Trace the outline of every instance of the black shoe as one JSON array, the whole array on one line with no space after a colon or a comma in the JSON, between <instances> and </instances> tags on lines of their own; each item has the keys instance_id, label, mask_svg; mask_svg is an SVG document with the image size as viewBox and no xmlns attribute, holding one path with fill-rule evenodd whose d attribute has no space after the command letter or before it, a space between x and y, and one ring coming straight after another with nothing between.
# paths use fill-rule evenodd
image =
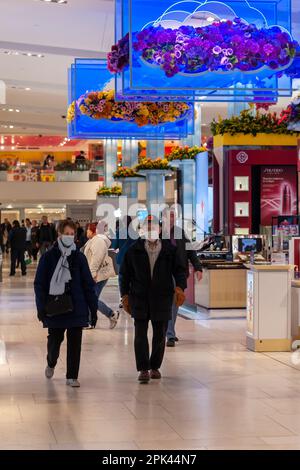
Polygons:
<instances>
[{"instance_id":1,"label":"black shoe","mask_svg":"<svg viewBox=\"0 0 300 470\"><path fill-rule=\"evenodd\" d=\"M179 341L178 337L176 337L174 338L175 342L179 342Z\"/></svg>"},{"instance_id":2,"label":"black shoe","mask_svg":"<svg viewBox=\"0 0 300 470\"><path fill-rule=\"evenodd\" d=\"M167 347L175 347L175 339L171 338L172 339L168 339L167 342Z\"/></svg>"},{"instance_id":3,"label":"black shoe","mask_svg":"<svg viewBox=\"0 0 300 470\"><path fill-rule=\"evenodd\" d=\"M142 371L139 373L138 380L141 384L145 384L149 383L150 379L150 376L149 371Z\"/></svg>"},{"instance_id":4,"label":"black shoe","mask_svg":"<svg viewBox=\"0 0 300 470\"><path fill-rule=\"evenodd\" d=\"M26 273L22 273L22 276L26 276L27 273L25 272Z\"/></svg>"}]
</instances>

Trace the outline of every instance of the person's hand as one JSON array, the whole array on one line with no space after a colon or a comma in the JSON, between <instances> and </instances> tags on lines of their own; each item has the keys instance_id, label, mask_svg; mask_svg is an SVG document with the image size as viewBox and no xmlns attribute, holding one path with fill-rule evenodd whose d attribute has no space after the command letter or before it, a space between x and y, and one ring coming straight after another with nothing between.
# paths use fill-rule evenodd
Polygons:
<instances>
[{"instance_id":1,"label":"person's hand","mask_svg":"<svg viewBox=\"0 0 300 470\"><path fill-rule=\"evenodd\" d=\"M203 275L202 271L196 271L196 277L198 282L200 282L202 280L203 276Z\"/></svg>"},{"instance_id":2,"label":"person's hand","mask_svg":"<svg viewBox=\"0 0 300 470\"><path fill-rule=\"evenodd\" d=\"M45 317L45 313L42 311L38 311L38 319L40 322L44 322Z\"/></svg>"},{"instance_id":3,"label":"person's hand","mask_svg":"<svg viewBox=\"0 0 300 470\"><path fill-rule=\"evenodd\" d=\"M124 295L122 298L123 309L129 314L131 314L131 309L129 301L129 297L128 295Z\"/></svg>"},{"instance_id":4,"label":"person's hand","mask_svg":"<svg viewBox=\"0 0 300 470\"><path fill-rule=\"evenodd\" d=\"M97 324L98 318L97 313L93 315L92 314L91 325L94 329L95 328Z\"/></svg>"},{"instance_id":5,"label":"person's hand","mask_svg":"<svg viewBox=\"0 0 300 470\"><path fill-rule=\"evenodd\" d=\"M175 289L175 303L177 307L179 307L183 304L185 300L185 296L184 292L181 288L177 286Z\"/></svg>"}]
</instances>

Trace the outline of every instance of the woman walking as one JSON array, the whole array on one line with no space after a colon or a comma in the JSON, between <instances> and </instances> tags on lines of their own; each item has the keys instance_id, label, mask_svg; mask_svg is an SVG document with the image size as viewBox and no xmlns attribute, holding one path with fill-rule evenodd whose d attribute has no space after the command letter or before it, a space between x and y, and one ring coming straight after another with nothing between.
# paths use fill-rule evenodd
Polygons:
<instances>
[{"instance_id":1,"label":"woman walking","mask_svg":"<svg viewBox=\"0 0 300 470\"><path fill-rule=\"evenodd\" d=\"M89 316L91 316L91 323L95 326L97 322L97 299L95 293L93 280L85 256L76 249L75 240L76 226L71 220L60 221L58 230L59 236L54 246L41 257L34 282L38 318L43 324L44 328L48 328L48 343L47 366L44 374L49 380L53 377L60 351L60 347L64 339L65 331L67 335L67 385L74 387L80 387L78 377L80 362L82 338L82 329L89 325Z\"/></svg>"},{"instance_id":2,"label":"woman walking","mask_svg":"<svg viewBox=\"0 0 300 470\"><path fill-rule=\"evenodd\" d=\"M98 310L110 320L110 329L116 328L119 316L119 311L113 311L104 301L100 299L101 294L108 281L109 278L115 276L112 259L109 257L108 252L111 242L105 233L106 223L102 221L97 224L93 223L88 225L87 232L88 241L84 247L84 253L87 259L95 283L95 292L98 299Z\"/></svg>"}]
</instances>

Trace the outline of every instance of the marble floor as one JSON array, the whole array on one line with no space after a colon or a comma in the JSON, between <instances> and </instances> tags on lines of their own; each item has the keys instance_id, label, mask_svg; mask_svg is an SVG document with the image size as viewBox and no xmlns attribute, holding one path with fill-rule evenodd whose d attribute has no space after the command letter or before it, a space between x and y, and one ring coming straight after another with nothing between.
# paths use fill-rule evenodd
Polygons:
<instances>
[{"instance_id":1,"label":"marble floor","mask_svg":"<svg viewBox=\"0 0 300 470\"><path fill-rule=\"evenodd\" d=\"M64 376L65 348L53 380L48 381L44 378L46 333L36 319L32 287L34 266L24 279L19 275L9 280L7 268L3 274L4 280L0 287L0 449L204 449L300 449L300 367L293 364L290 353L256 354L245 349L245 318L191 320L178 318L178 333L181 341L176 348L167 350L163 367L163 380L139 386L134 364L132 320L122 313L118 328L109 331L107 321L103 316L96 330L85 332L80 377L81 389L66 388ZM117 285L114 281L106 288L104 298L113 305L118 301Z\"/></svg>"}]
</instances>

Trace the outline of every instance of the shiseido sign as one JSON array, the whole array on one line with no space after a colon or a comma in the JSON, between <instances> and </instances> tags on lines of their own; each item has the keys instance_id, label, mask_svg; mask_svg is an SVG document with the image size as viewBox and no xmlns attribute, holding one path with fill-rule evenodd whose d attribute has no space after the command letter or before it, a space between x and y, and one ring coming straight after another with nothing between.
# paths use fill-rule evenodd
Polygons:
<instances>
[{"instance_id":1,"label":"shiseido sign","mask_svg":"<svg viewBox=\"0 0 300 470\"><path fill-rule=\"evenodd\" d=\"M247 162L249 158L248 154L246 152L242 151L240 152L236 155L236 159L239 163L243 164Z\"/></svg>"}]
</instances>

